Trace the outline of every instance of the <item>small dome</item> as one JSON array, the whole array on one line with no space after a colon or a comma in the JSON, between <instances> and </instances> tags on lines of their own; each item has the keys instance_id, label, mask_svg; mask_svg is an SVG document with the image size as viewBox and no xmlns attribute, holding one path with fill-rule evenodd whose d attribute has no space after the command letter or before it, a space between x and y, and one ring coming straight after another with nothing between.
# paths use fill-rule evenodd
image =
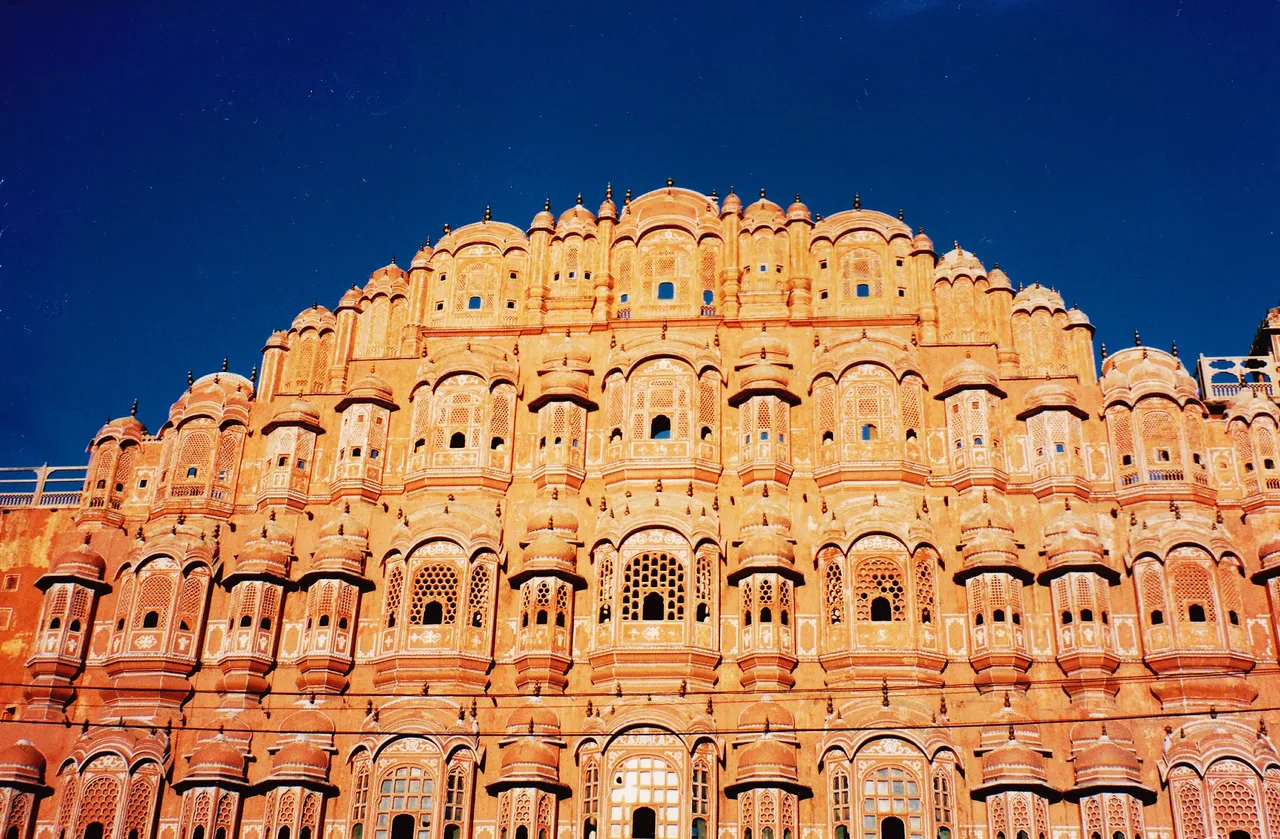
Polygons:
<instances>
[{"instance_id":1,"label":"small dome","mask_svg":"<svg viewBox=\"0 0 1280 839\"><path fill-rule=\"evenodd\" d=\"M1087 417L1087 413L1079 407L1077 397L1071 388L1061 382L1051 381L1036 386L1028 391L1024 399L1024 408L1017 416L1022 420L1046 410L1065 410L1082 418Z\"/></svg>"},{"instance_id":2,"label":"small dome","mask_svg":"<svg viewBox=\"0 0 1280 839\"><path fill-rule=\"evenodd\" d=\"M189 759L189 775L194 776L244 779L245 773L245 754L229 740L221 735L200 742Z\"/></svg>"},{"instance_id":3,"label":"small dome","mask_svg":"<svg viewBox=\"0 0 1280 839\"><path fill-rule=\"evenodd\" d=\"M785 342L776 335L763 330L743 343L739 355L740 364L754 364L762 361L783 362L790 363L790 353Z\"/></svg>"},{"instance_id":4,"label":"small dome","mask_svg":"<svg viewBox=\"0 0 1280 839\"><path fill-rule=\"evenodd\" d=\"M999 383L999 379L993 371L971 358L965 358L950 369L943 379L942 388L936 398L943 399L956 392L964 390L985 390L1003 397L1005 394Z\"/></svg>"},{"instance_id":5,"label":"small dome","mask_svg":"<svg viewBox=\"0 0 1280 839\"><path fill-rule=\"evenodd\" d=\"M738 728L743 731L762 731L767 727L772 732L793 730L795 726L794 716L783 706L767 697L748 706L740 715L738 719Z\"/></svg>"},{"instance_id":6,"label":"small dome","mask_svg":"<svg viewBox=\"0 0 1280 839\"><path fill-rule=\"evenodd\" d=\"M337 307L337 310L350 309L358 309L362 294L359 289L353 287L349 289L343 294Z\"/></svg>"},{"instance_id":7,"label":"small dome","mask_svg":"<svg viewBox=\"0 0 1280 839\"><path fill-rule=\"evenodd\" d=\"M329 761L328 756L322 749L312 743L300 739L288 743L280 748L273 757L271 775L278 778L303 778L327 781Z\"/></svg>"},{"instance_id":8,"label":"small dome","mask_svg":"<svg viewBox=\"0 0 1280 839\"><path fill-rule=\"evenodd\" d=\"M1011 289L1012 285L1006 273L996 264L993 268L987 275L989 288L996 289Z\"/></svg>"},{"instance_id":9,"label":"small dome","mask_svg":"<svg viewBox=\"0 0 1280 839\"><path fill-rule=\"evenodd\" d=\"M358 380L348 389L347 394L350 397L368 396L388 401L392 399L392 389L383 379L371 373Z\"/></svg>"},{"instance_id":10,"label":"small dome","mask_svg":"<svg viewBox=\"0 0 1280 839\"><path fill-rule=\"evenodd\" d=\"M794 548L789 540L770 529L758 528L743 540L738 552L740 565L773 565L780 562L788 566L793 565L795 557Z\"/></svg>"},{"instance_id":11,"label":"small dome","mask_svg":"<svg viewBox=\"0 0 1280 839\"><path fill-rule=\"evenodd\" d=\"M1011 739L982 756L983 775L983 785L1034 786L1047 786L1046 760L1042 755L1015 739Z\"/></svg>"},{"instance_id":12,"label":"small dome","mask_svg":"<svg viewBox=\"0 0 1280 839\"><path fill-rule=\"evenodd\" d=\"M1237 394L1229 401L1225 409L1225 419L1229 422L1237 419L1250 425L1258 416L1268 416L1274 419L1280 418L1280 414L1275 403L1261 393L1261 388L1256 389L1247 385L1241 387Z\"/></svg>"},{"instance_id":13,"label":"small dome","mask_svg":"<svg viewBox=\"0 0 1280 839\"><path fill-rule=\"evenodd\" d=\"M0 751L0 782L19 783L33 785L42 785L47 764L44 756L32 742L24 738L18 740L12 745Z\"/></svg>"},{"instance_id":14,"label":"small dome","mask_svg":"<svg viewBox=\"0 0 1280 839\"><path fill-rule=\"evenodd\" d=\"M596 217L580 203L580 201L560 215L556 228L575 226L594 226L596 223Z\"/></svg>"},{"instance_id":15,"label":"small dome","mask_svg":"<svg viewBox=\"0 0 1280 839\"><path fill-rule=\"evenodd\" d=\"M1135 753L1104 736L1085 748L1075 760L1075 770L1078 783L1082 774L1112 775L1116 774L1131 775L1136 781L1140 772L1140 763Z\"/></svg>"},{"instance_id":16,"label":"small dome","mask_svg":"<svg viewBox=\"0 0 1280 839\"><path fill-rule=\"evenodd\" d=\"M934 250L934 245L931 239L925 233L921 228L912 239L913 251L918 252L927 252L932 253Z\"/></svg>"},{"instance_id":17,"label":"small dome","mask_svg":"<svg viewBox=\"0 0 1280 839\"><path fill-rule=\"evenodd\" d=\"M941 257L935 269L935 276L940 278L964 275L975 279L986 276L986 270L976 255L971 252L961 249L957 246Z\"/></svg>"},{"instance_id":18,"label":"small dome","mask_svg":"<svg viewBox=\"0 0 1280 839\"><path fill-rule=\"evenodd\" d=\"M777 204L767 199L762 189L760 199L747 207L743 214L743 221L744 227L749 228L759 225L775 227L783 224L784 214L782 208Z\"/></svg>"},{"instance_id":19,"label":"small dome","mask_svg":"<svg viewBox=\"0 0 1280 839\"><path fill-rule=\"evenodd\" d=\"M430 245L426 244L417 251L411 263L411 270L419 270L428 268L434 252Z\"/></svg>"},{"instance_id":20,"label":"small dome","mask_svg":"<svg viewBox=\"0 0 1280 839\"><path fill-rule=\"evenodd\" d=\"M554 501L538 507L530 516L526 524L526 532L530 537L541 531L552 531L563 534L570 539L576 538L579 530L579 519L575 511L570 507Z\"/></svg>"},{"instance_id":21,"label":"small dome","mask_svg":"<svg viewBox=\"0 0 1280 839\"><path fill-rule=\"evenodd\" d=\"M1030 312L1036 309L1043 308L1053 312L1066 312L1066 307L1063 298L1055 291L1036 282L1017 293L1013 301L1012 312L1025 311Z\"/></svg>"},{"instance_id":22,"label":"small dome","mask_svg":"<svg viewBox=\"0 0 1280 839\"><path fill-rule=\"evenodd\" d=\"M551 560L557 562L564 562L572 564L576 561L576 549L561 536L551 531L542 531L533 540L525 550L524 559L526 563L536 560Z\"/></svg>"},{"instance_id":23,"label":"small dome","mask_svg":"<svg viewBox=\"0 0 1280 839\"><path fill-rule=\"evenodd\" d=\"M523 784L538 783L559 785L559 755L557 747L527 736L503 747L500 775L501 781L509 784L518 782Z\"/></svg>"},{"instance_id":24,"label":"small dome","mask_svg":"<svg viewBox=\"0 0 1280 839\"><path fill-rule=\"evenodd\" d=\"M321 430L320 415L319 410L312 404L300 398L291 401L275 413L263 431L268 434L275 428L281 426L300 426L310 428L314 430Z\"/></svg>"},{"instance_id":25,"label":"small dome","mask_svg":"<svg viewBox=\"0 0 1280 839\"><path fill-rule=\"evenodd\" d=\"M104 425L95 435L94 439L95 443L107 437L119 440L128 440L139 441L148 433L145 427L133 414L123 417L111 420Z\"/></svg>"},{"instance_id":26,"label":"small dome","mask_svg":"<svg viewBox=\"0 0 1280 839\"><path fill-rule=\"evenodd\" d=\"M741 201L731 188L729 193L725 198L721 208L721 217L730 214L740 214L742 211L742 205Z\"/></svg>"},{"instance_id":27,"label":"small dome","mask_svg":"<svg viewBox=\"0 0 1280 839\"><path fill-rule=\"evenodd\" d=\"M321 528L319 536L322 540L335 537L352 537L360 539L367 539L369 535L369 528L350 513L349 505L344 507L343 512L329 521Z\"/></svg>"},{"instance_id":28,"label":"small dome","mask_svg":"<svg viewBox=\"0 0 1280 839\"><path fill-rule=\"evenodd\" d=\"M788 221L797 220L802 220L807 221L811 220L810 212L806 205L801 202L799 194L797 194L793 203L786 209L786 217Z\"/></svg>"},{"instance_id":29,"label":"small dome","mask_svg":"<svg viewBox=\"0 0 1280 839\"><path fill-rule=\"evenodd\" d=\"M962 532L980 529L996 529L1006 531L1011 535L1016 531L1011 518L999 496L993 501L987 490L983 490L977 503L966 507L960 518L960 525Z\"/></svg>"},{"instance_id":30,"label":"small dome","mask_svg":"<svg viewBox=\"0 0 1280 839\"><path fill-rule=\"evenodd\" d=\"M385 280L393 282L407 280L407 273L393 261L387 265L373 272L370 276L370 281Z\"/></svg>"},{"instance_id":31,"label":"small dome","mask_svg":"<svg viewBox=\"0 0 1280 839\"><path fill-rule=\"evenodd\" d=\"M47 572L40 579L50 584L60 579L72 579L89 583L101 582L104 578L106 567L105 558L91 547L88 534L85 534L84 539L78 544L58 554Z\"/></svg>"},{"instance_id":32,"label":"small dome","mask_svg":"<svg viewBox=\"0 0 1280 839\"><path fill-rule=\"evenodd\" d=\"M514 710L508 718L506 729L509 734L523 734L530 733L530 723L533 727L533 733L545 735L557 735L560 730L559 718L556 712L550 708L540 704L531 704Z\"/></svg>"},{"instance_id":33,"label":"small dome","mask_svg":"<svg viewBox=\"0 0 1280 839\"><path fill-rule=\"evenodd\" d=\"M1269 567L1275 565L1280 564L1280 530L1277 530L1271 535L1260 542L1258 551L1261 562L1264 567Z\"/></svg>"},{"instance_id":34,"label":"small dome","mask_svg":"<svg viewBox=\"0 0 1280 839\"><path fill-rule=\"evenodd\" d=\"M612 199L612 191L610 187L606 193L606 197L600 206L596 214L598 220L608 219L617 220L617 209L616 205Z\"/></svg>"}]
</instances>

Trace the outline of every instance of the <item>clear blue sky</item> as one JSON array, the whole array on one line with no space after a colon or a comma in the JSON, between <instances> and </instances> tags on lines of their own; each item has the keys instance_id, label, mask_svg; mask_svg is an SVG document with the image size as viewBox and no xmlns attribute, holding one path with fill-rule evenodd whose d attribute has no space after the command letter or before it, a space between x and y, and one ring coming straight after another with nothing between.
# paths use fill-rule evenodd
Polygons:
<instances>
[{"instance_id":1,"label":"clear blue sky","mask_svg":"<svg viewBox=\"0 0 1280 839\"><path fill-rule=\"evenodd\" d=\"M337 3L118 3L3 0L0 17L0 465L83 463L85 443L106 417L123 415L137 396L142 420L155 432L186 383L186 371L211 372L229 355L232 370L248 374L267 336L315 299L327 305L394 255L406 262L426 235L477 219L490 203L495 217L525 226L547 195L561 209L580 191L595 206L607 181L642 192L665 182L754 196L762 186L784 203L797 191L815 213L848 208L856 191L866 207L897 212L947 248L955 238L1019 282L1052 284L1091 315L1101 341L1119 349L1139 328L1147 345L1178 343L1182 356L1244 353L1261 315L1280 295L1274 247L1280 218L1280 6L1275 1L877 0L837 3Z\"/></svg>"}]
</instances>

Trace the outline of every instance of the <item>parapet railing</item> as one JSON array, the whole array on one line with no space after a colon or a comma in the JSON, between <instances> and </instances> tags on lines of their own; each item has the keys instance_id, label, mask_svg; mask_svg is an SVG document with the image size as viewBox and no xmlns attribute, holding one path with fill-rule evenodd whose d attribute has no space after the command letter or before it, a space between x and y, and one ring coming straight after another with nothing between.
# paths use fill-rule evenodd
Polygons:
<instances>
[{"instance_id":1,"label":"parapet railing","mask_svg":"<svg viewBox=\"0 0 1280 839\"><path fill-rule=\"evenodd\" d=\"M1227 402L1246 388L1273 398L1280 394L1280 371L1277 367L1276 360L1267 356L1209 357L1201 355L1196 368L1202 397L1207 402Z\"/></svg>"},{"instance_id":2,"label":"parapet railing","mask_svg":"<svg viewBox=\"0 0 1280 839\"><path fill-rule=\"evenodd\" d=\"M77 466L51 466L45 464L37 467L0 467L0 508L6 509L25 508L38 508L53 509L79 506L87 474L87 465Z\"/></svg>"}]
</instances>

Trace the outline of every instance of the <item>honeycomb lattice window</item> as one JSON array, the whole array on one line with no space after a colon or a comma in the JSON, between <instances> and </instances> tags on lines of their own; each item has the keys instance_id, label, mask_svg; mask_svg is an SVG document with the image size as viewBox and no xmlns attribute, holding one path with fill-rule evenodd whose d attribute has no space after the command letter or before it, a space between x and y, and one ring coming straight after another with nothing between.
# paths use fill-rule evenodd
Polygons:
<instances>
[{"instance_id":1,"label":"honeycomb lattice window","mask_svg":"<svg viewBox=\"0 0 1280 839\"><path fill-rule=\"evenodd\" d=\"M844 587L843 558L837 549L827 548L822 551L824 567L824 613L829 623L833 625L844 623L845 618L845 591Z\"/></svg>"},{"instance_id":2,"label":"honeycomb lattice window","mask_svg":"<svg viewBox=\"0 0 1280 839\"><path fill-rule=\"evenodd\" d=\"M915 562L915 577L916 587L915 594L920 621L925 624L934 622L935 610L934 567L937 559L931 550L924 549Z\"/></svg>"},{"instance_id":3,"label":"honeycomb lattice window","mask_svg":"<svg viewBox=\"0 0 1280 839\"><path fill-rule=\"evenodd\" d=\"M166 626L173 595L173 581L161 572L145 576L139 588L139 594L136 607L133 614L133 629L142 628L147 614L154 612L159 615L159 623L156 628L162 629Z\"/></svg>"},{"instance_id":4,"label":"honeycomb lattice window","mask_svg":"<svg viewBox=\"0 0 1280 839\"><path fill-rule=\"evenodd\" d=\"M388 583L386 601L384 608L388 628L394 626L401 605L403 582L403 570L399 566L392 570Z\"/></svg>"},{"instance_id":5,"label":"honeycomb lattice window","mask_svg":"<svg viewBox=\"0 0 1280 839\"><path fill-rule=\"evenodd\" d=\"M1216 622L1218 618L1214 600L1213 583L1208 568L1195 559L1185 557L1171 562L1171 576L1174 599L1180 618L1185 620L1195 605L1202 608L1206 622ZM1186 549L1176 549L1171 555L1175 554ZM1192 554L1199 553L1191 549Z\"/></svg>"},{"instance_id":6,"label":"honeycomb lattice window","mask_svg":"<svg viewBox=\"0 0 1280 839\"><path fill-rule=\"evenodd\" d=\"M887 558L877 557L863 560L856 566L854 607L856 618L860 621L902 621L906 616L903 573L899 564Z\"/></svg>"},{"instance_id":7,"label":"honeycomb lattice window","mask_svg":"<svg viewBox=\"0 0 1280 839\"><path fill-rule=\"evenodd\" d=\"M1177 772L1185 777L1178 778L1171 786L1180 829L1178 833L1179 839L1207 839L1203 795L1199 779L1191 769L1181 766Z\"/></svg>"},{"instance_id":8,"label":"honeycomb lattice window","mask_svg":"<svg viewBox=\"0 0 1280 839\"><path fill-rule=\"evenodd\" d=\"M99 776L89 781L84 787L81 795L77 833L83 836L91 823L101 823L108 832L113 827L121 796L121 784L115 777Z\"/></svg>"},{"instance_id":9,"label":"honeycomb lattice window","mask_svg":"<svg viewBox=\"0 0 1280 839\"><path fill-rule=\"evenodd\" d=\"M490 609L490 578L488 568L482 564L478 564L473 567L470 576L470 581L468 589L468 611L470 626L480 628L487 626Z\"/></svg>"},{"instance_id":10,"label":"honeycomb lattice window","mask_svg":"<svg viewBox=\"0 0 1280 839\"><path fill-rule=\"evenodd\" d=\"M677 558L665 552L645 552L632 557L627 563L622 584L622 619L627 620L656 620L679 621L685 618L685 571L683 563Z\"/></svg>"},{"instance_id":11,"label":"honeycomb lattice window","mask_svg":"<svg viewBox=\"0 0 1280 839\"><path fill-rule=\"evenodd\" d=\"M1259 800L1256 774L1244 764L1235 760L1220 760L1212 765L1206 773L1205 779L1208 788L1212 822L1220 835L1237 830L1247 831L1250 836L1259 836L1261 832L1259 820Z\"/></svg>"},{"instance_id":12,"label":"honeycomb lattice window","mask_svg":"<svg viewBox=\"0 0 1280 839\"><path fill-rule=\"evenodd\" d=\"M413 577L410 594L409 623L413 625L436 624L454 624L458 597L458 580L456 570L450 565L438 562L428 562L419 567Z\"/></svg>"}]
</instances>

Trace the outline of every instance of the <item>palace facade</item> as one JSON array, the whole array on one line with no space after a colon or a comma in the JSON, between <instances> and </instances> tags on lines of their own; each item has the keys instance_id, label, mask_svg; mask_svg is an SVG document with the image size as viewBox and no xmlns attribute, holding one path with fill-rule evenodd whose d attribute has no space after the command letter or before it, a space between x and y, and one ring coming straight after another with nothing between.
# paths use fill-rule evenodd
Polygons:
<instances>
[{"instance_id":1,"label":"palace facade","mask_svg":"<svg viewBox=\"0 0 1280 839\"><path fill-rule=\"evenodd\" d=\"M265 342L260 373L193 376L154 433L132 415L108 423L91 439L87 480L75 506L11 504L0 518L0 748L0 838L15 839L1280 839L1280 759L1268 728L1280 726L1280 484L1275 377L1280 350L1280 308L1269 312L1247 356L1200 360L1194 379L1175 353L1136 345L1097 359L1089 319L1047 286L1018 284L958 246L945 252L896 217L855 207L823 218L805 208L668 186L633 199L538 213L526 231L490 218L450 231L402 267L392 261L327 308L315 304Z\"/></svg>"}]
</instances>

